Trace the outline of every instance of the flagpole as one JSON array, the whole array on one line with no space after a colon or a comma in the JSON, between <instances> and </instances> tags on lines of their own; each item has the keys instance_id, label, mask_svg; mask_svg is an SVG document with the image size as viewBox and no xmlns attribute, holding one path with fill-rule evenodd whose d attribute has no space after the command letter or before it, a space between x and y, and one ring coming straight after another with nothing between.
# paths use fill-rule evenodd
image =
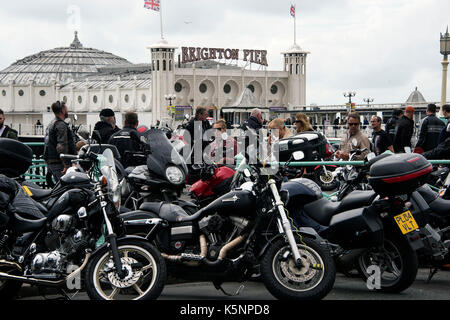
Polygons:
<instances>
[{"instance_id":1,"label":"flagpole","mask_svg":"<svg viewBox=\"0 0 450 320\"><path fill-rule=\"evenodd\" d=\"M294 45L296 45L296 5L294 5Z\"/></svg>"},{"instance_id":2,"label":"flagpole","mask_svg":"<svg viewBox=\"0 0 450 320\"><path fill-rule=\"evenodd\" d=\"M161 37L162 41L164 39L163 34L163 27L162 12L162 0L160 0L160 7L159 5L160 13L159 11L160 15L160 23L161 33Z\"/></svg>"}]
</instances>

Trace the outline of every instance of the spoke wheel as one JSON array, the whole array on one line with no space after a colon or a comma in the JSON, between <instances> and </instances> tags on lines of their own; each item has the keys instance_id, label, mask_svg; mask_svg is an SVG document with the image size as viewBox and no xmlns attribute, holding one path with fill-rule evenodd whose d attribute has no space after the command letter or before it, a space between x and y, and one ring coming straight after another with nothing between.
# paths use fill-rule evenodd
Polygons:
<instances>
[{"instance_id":1,"label":"spoke wheel","mask_svg":"<svg viewBox=\"0 0 450 320\"><path fill-rule=\"evenodd\" d=\"M167 275L165 263L160 254L153 246L145 242L133 240L120 241L118 248L123 270L125 270L125 276L121 278L116 270L110 251L106 247L99 251L90 261L87 268L87 288L88 294L91 299L102 300L133 300L154 299L159 296L164 286Z\"/></svg>"}]
</instances>

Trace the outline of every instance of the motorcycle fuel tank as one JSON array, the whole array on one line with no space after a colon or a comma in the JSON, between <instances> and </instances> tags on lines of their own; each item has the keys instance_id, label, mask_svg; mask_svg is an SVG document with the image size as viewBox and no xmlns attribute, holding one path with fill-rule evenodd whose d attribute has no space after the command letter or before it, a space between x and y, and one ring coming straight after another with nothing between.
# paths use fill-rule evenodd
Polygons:
<instances>
[{"instance_id":1,"label":"motorcycle fuel tank","mask_svg":"<svg viewBox=\"0 0 450 320\"><path fill-rule=\"evenodd\" d=\"M235 189L220 197L214 201L204 208L204 213L211 213L216 212L220 214L228 214L238 216L246 216L250 215L254 212L256 204L256 198L251 191L247 190L239 189Z\"/></svg>"}]
</instances>

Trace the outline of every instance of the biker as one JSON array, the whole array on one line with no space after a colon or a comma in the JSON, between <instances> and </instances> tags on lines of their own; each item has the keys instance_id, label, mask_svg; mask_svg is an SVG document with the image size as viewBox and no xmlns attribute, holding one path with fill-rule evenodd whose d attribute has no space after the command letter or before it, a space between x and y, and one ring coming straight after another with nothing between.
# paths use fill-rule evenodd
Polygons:
<instances>
[{"instance_id":1,"label":"biker","mask_svg":"<svg viewBox=\"0 0 450 320\"><path fill-rule=\"evenodd\" d=\"M360 117L358 113L350 113L347 120L348 130L347 137L340 143L339 150L335 151L335 156L340 159L347 160L350 158L350 151L354 149L362 149L366 148L367 150L358 155L355 155L354 160L363 160L366 155L370 152L371 147L369 139L360 131Z\"/></svg>"}]
</instances>

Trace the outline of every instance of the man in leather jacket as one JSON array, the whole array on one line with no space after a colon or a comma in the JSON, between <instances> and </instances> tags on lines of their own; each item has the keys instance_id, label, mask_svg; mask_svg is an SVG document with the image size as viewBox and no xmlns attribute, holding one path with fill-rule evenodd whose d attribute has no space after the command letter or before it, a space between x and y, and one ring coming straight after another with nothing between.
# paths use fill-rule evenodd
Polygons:
<instances>
[{"instance_id":1,"label":"man in leather jacket","mask_svg":"<svg viewBox=\"0 0 450 320\"><path fill-rule=\"evenodd\" d=\"M386 124L385 130L391 138L391 141L393 141L395 136L395 131L397 122L402 113L401 109L395 109L394 111L393 109L393 114Z\"/></svg>"},{"instance_id":2,"label":"man in leather jacket","mask_svg":"<svg viewBox=\"0 0 450 320\"><path fill-rule=\"evenodd\" d=\"M450 159L450 105L443 105L442 110L445 118L447 118L447 123L442 130L439 139L438 144L435 148L424 153L423 154L424 157L431 160L432 159L440 160L445 159Z\"/></svg>"},{"instance_id":3,"label":"man in leather jacket","mask_svg":"<svg viewBox=\"0 0 450 320\"><path fill-rule=\"evenodd\" d=\"M394 139L393 140L393 146L396 153L405 153L404 147L411 147L411 139L414 132L414 107L408 105L405 109L404 114L397 122Z\"/></svg>"},{"instance_id":4,"label":"man in leather jacket","mask_svg":"<svg viewBox=\"0 0 450 320\"><path fill-rule=\"evenodd\" d=\"M95 130L99 131L101 139L102 140L98 142L102 144L107 144L109 140L109 139L112 135L120 130L121 129L116 126L116 122L114 110L106 108L108 109L106 109L101 110L99 117L100 115L100 121L99 121L95 124L94 129Z\"/></svg>"},{"instance_id":5,"label":"man in leather jacket","mask_svg":"<svg viewBox=\"0 0 450 320\"><path fill-rule=\"evenodd\" d=\"M4 124L5 118L3 111L0 108L0 137L4 138L15 139L13 140L18 140L18 132L15 130Z\"/></svg>"},{"instance_id":6,"label":"man in leather jacket","mask_svg":"<svg viewBox=\"0 0 450 320\"><path fill-rule=\"evenodd\" d=\"M443 127L445 126L444 122L437 118L435 114L437 109L435 104L429 104L426 111L427 117L424 118L421 124L419 132L418 140L416 144L416 148L420 148L425 151L433 150L438 144L438 140Z\"/></svg>"},{"instance_id":7,"label":"man in leather jacket","mask_svg":"<svg viewBox=\"0 0 450 320\"><path fill-rule=\"evenodd\" d=\"M195 163L195 160L201 161L199 159L195 159L195 152L194 151L197 146L202 148L202 155L203 151L209 143L208 141L203 141L203 137L206 131L211 129L211 125L207 119L209 115L207 109L203 107L198 107L196 110L195 117L190 120L186 128L190 135L189 139L186 140L191 142L191 164ZM200 141L196 141L196 131L197 135L201 135Z\"/></svg>"},{"instance_id":8,"label":"man in leather jacket","mask_svg":"<svg viewBox=\"0 0 450 320\"><path fill-rule=\"evenodd\" d=\"M133 153L140 151L140 134L136 129L139 124L138 117L137 113L131 112L127 112L125 115L124 125L123 129L113 134L109 140L107 144L115 145L117 148L121 156L121 162L125 168L133 166L142 165L142 161L138 161L137 159L133 157Z\"/></svg>"},{"instance_id":9,"label":"man in leather jacket","mask_svg":"<svg viewBox=\"0 0 450 320\"><path fill-rule=\"evenodd\" d=\"M53 103L51 107L55 117L48 126L46 131L44 153L44 158L47 164L48 168L51 172L55 180L57 182L71 165L70 161L60 159L60 154L67 154L76 155L76 151L74 135L68 124L64 121L68 116L68 109L64 102L56 101L58 102Z\"/></svg>"}]
</instances>

